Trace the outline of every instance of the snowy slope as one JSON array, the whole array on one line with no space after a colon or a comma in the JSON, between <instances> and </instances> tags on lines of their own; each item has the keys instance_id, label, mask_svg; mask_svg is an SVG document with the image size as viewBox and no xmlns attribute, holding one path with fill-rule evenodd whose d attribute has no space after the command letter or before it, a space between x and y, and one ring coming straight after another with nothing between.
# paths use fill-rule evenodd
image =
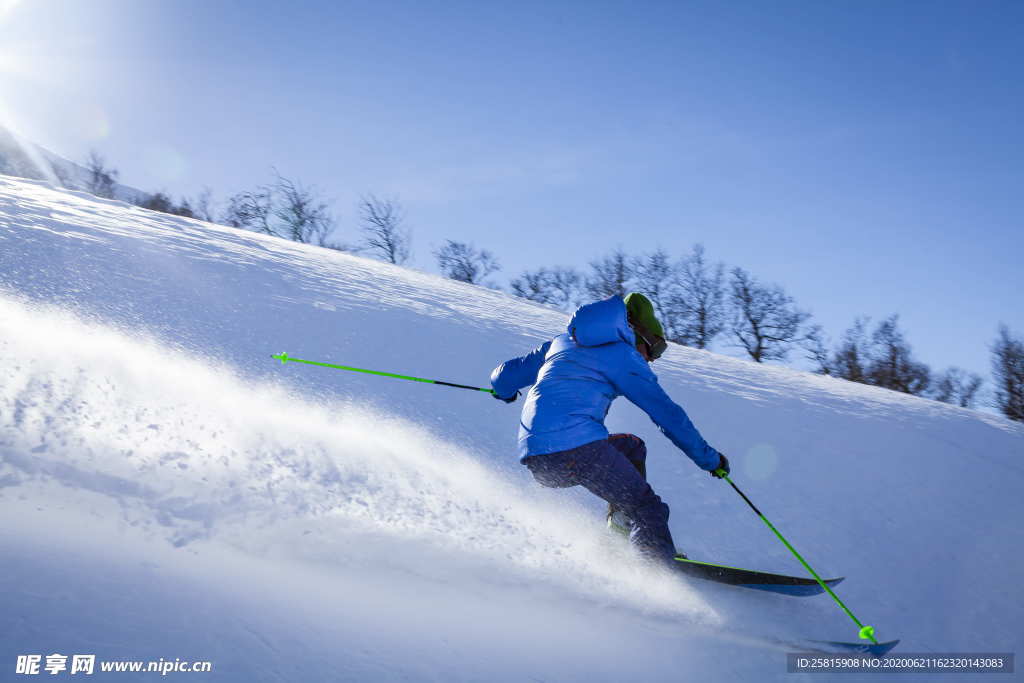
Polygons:
<instances>
[{"instance_id":1,"label":"snowy slope","mask_svg":"<svg viewBox=\"0 0 1024 683\"><path fill-rule=\"evenodd\" d=\"M526 351L564 328L566 316L506 295L347 255L52 189L45 184L0 177L0 576L7 577L0 603L0 670L12 671L16 654L95 653L101 659L213 660L212 680L782 680L788 647L769 642L772 636L855 640L856 630L827 597L800 600L657 576L635 565L601 529L601 508L583 492L544 491L532 483L514 455L518 409L471 392L272 361L270 355L285 349L291 356L482 385L495 363ZM848 576L838 593L883 639L902 638L904 652L1019 650L1022 600L1014 584L1024 569L1021 492L1024 481L1024 426L988 415L841 381L674 346L654 369L712 444L731 456L736 481L821 573ZM637 410L620 400L610 414L609 427L642 435L651 447L650 478L672 508L672 533L691 557L790 573L801 568L728 487L695 468Z\"/></svg>"},{"instance_id":2,"label":"snowy slope","mask_svg":"<svg viewBox=\"0 0 1024 683\"><path fill-rule=\"evenodd\" d=\"M71 189L87 188L90 172L84 167L57 155L15 134L0 124L0 173L27 179L47 180ZM116 197L138 203L147 198L149 194L135 188L115 182L113 190Z\"/></svg>"}]
</instances>

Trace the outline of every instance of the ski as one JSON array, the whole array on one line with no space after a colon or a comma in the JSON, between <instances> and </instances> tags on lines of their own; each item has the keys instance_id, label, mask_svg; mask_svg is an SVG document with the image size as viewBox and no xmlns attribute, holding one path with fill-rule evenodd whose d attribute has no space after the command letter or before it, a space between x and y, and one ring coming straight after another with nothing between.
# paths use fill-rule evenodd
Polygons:
<instances>
[{"instance_id":1,"label":"ski","mask_svg":"<svg viewBox=\"0 0 1024 683\"><path fill-rule=\"evenodd\" d=\"M677 570L688 576L757 590L761 590L794 596L811 596L825 592L820 584L812 578L784 575L726 566L694 560L680 556L675 556ZM825 579L825 583L831 587L842 581L844 577Z\"/></svg>"},{"instance_id":2,"label":"ski","mask_svg":"<svg viewBox=\"0 0 1024 683\"><path fill-rule=\"evenodd\" d=\"M880 658L889 653L900 641L900 639L878 643L863 642L857 643L834 641L806 640L796 643L790 643L789 645L804 648L808 651L841 654L849 654L855 656L866 656Z\"/></svg>"}]
</instances>

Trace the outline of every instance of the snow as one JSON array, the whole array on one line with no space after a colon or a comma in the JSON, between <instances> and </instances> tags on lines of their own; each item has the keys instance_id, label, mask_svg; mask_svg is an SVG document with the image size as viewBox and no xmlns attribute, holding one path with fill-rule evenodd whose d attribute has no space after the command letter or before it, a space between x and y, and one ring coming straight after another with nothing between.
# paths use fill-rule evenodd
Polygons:
<instances>
[{"instance_id":1,"label":"snow","mask_svg":"<svg viewBox=\"0 0 1024 683\"><path fill-rule=\"evenodd\" d=\"M28 179L42 179L72 189L88 187L91 173L87 168L59 156L29 141L0 124L0 173ZM135 188L114 182L112 189L116 197L140 203L150 195Z\"/></svg>"},{"instance_id":2,"label":"snow","mask_svg":"<svg viewBox=\"0 0 1024 683\"><path fill-rule=\"evenodd\" d=\"M784 680L786 638L857 639L854 624L826 597L797 599L664 576L642 567L603 528L602 507L584 491L544 491L516 461L517 409L475 392L274 361L272 353L483 386L493 365L532 348L564 328L566 315L496 292L360 258L0 176L0 577L0 666L11 672L17 654L95 653L100 660L212 660L204 680ZM1010 652L1020 649L1022 619L1024 426L990 415L842 381L674 346L653 368L711 443L731 456L735 481L822 575L846 575L837 592L860 619L906 652ZM795 575L803 569L727 485L698 470L623 398L609 414L610 429L638 433L650 446L649 478L673 509L671 524L678 546L695 558Z\"/></svg>"}]
</instances>

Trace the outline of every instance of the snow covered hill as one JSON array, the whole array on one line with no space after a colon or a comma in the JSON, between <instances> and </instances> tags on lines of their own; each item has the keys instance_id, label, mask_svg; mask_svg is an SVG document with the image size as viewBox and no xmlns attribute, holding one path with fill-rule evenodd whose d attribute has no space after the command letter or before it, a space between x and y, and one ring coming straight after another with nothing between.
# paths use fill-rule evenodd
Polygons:
<instances>
[{"instance_id":1,"label":"snow covered hill","mask_svg":"<svg viewBox=\"0 0 1024 683\"><path fill-rule=\"evenodd\" d=\"M88 187L90 173L87 168L66 159L15 134L0 124L0 174L15 176L28 179L47 180L69 189L84 189ZM151 195L133 187L114 182L113 193L120 199L140 203Z\"/></svg>"},{"instance_id":2,"label":"snow covered hill","mask_svg":"<svg viewBox=\"0 0 1024 683\"><path fill-rule=\"evenodd\" d=\"M0 671L13 681L16 655L95 654L98 660L209 660L214 669L196 680L786 680L783 638L857 639L854 626L827 597L796 599L656 575L638 566L603 529L601 508L583 492L542 491L515 460L517 409L473 392L273 361L272 353L485 386L490 368L563 330L567 316L496 292L352 256L51 188L43 183L0 177L0 577ZM674 346L654 367L669 393L685 406L708 440L732 458L735 480L821 573L848 577L837 591L860 618L907 652L1020 651L1024 601L1017 585L1024 570L1024 426L989 415L847 382ZM640 434L650 446L649 477L673 510L671 524L677 543L693 558L796 574L799 565L727 485L698 470L656 431L644 415L621 400L610 413L609 427Z\"/></svg>"}]
</instances>

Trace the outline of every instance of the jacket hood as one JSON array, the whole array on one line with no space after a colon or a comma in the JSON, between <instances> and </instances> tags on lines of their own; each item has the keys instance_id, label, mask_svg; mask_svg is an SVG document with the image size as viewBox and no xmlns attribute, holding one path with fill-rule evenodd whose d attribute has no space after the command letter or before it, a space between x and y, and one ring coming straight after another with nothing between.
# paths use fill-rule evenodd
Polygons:
<instances>
[{"instance_id":1,"label":"jacket hood","mask_svg":"<svg viewBox=\"0 0 1024 683\"><path fill-rule=\"evenodd\" d=\"M617 295L607 299L585 305L577 309L568 325L568 332L578 345L586 347L598 346L621 341L633 346L636 342L634 334L628 323L626 309L623 299Z\"/></svg>"}]
</instances>

